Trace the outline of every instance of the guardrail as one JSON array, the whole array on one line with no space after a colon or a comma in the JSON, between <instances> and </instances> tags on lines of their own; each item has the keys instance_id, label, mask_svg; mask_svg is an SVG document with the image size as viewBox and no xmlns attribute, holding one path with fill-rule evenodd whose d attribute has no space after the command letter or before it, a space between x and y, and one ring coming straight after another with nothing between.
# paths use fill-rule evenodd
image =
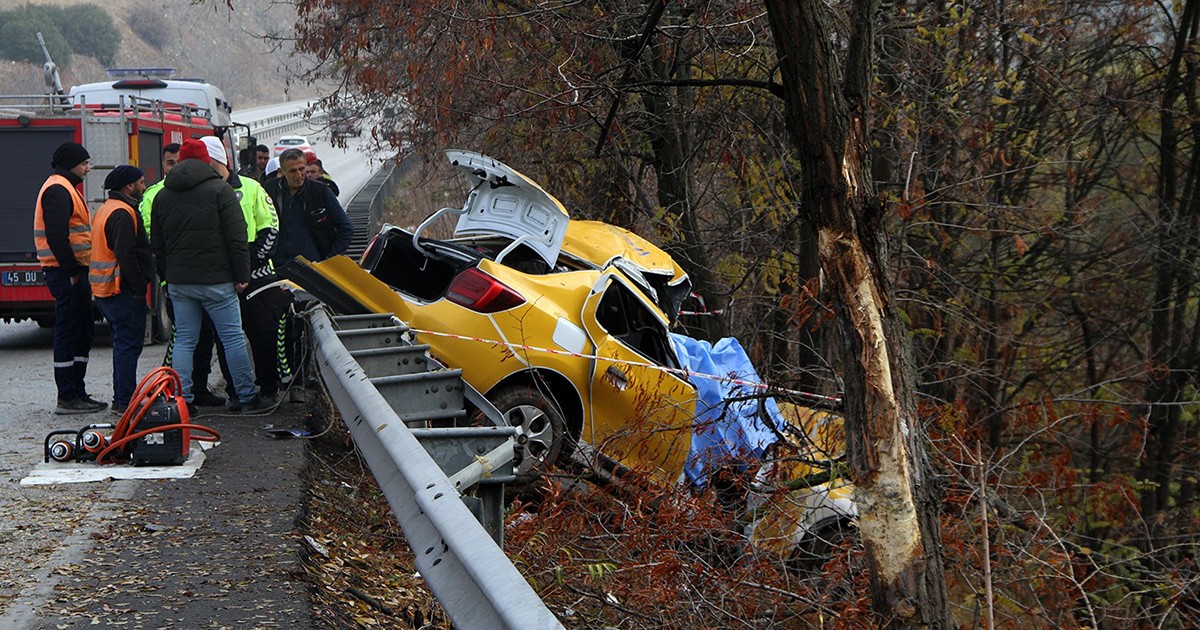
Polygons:
<instances>
[{"instance_id":1,"label":"guardrail","mask_svg":"<svg viewBox=\"0 0 1200 630\"><path fill-rule=\"evenodd\" d=\"M409 345L405 338L406 329L389 315L358 315L333 318L322 305L311 310L308 317L313 336L316 358L325 385L390 505L413 550L417 569L456 627L468 629L510 628L514 630L563 628L462 499L458 489L487 478L486 470L512 456L512 430L508 427L433 429L411 430L407 423L422 425L462 415L462 399L476 400L458 370L425 371L424 347ZM457 452L460 461L471 460L451 480L426 449ZM454 437L475 438L488 434L504 438L490 449L481 443L465 451L453 445ZM495 509L497 497L493 491L481 499ZM379 388L393 389L386 397ZM492 518L491 528L501 526Z\"/></svg>"},{"instance_id":2,"label":"guardrail","mask_svg":"<svg viewBox=\"0 0 1200 630\"><path fill-rule=\"evenodd\" d=\"M274 137L285 134L291 131L306 130L315 125L322 124L327 118L327 113L322 109L312 110L313 100L296 102L295 109L252 120L248 122L241 120L237 121L248 125L252 135L261 139Z\"/></svg>"},{"instance_id":3,"label":"guardrail","mask_svg":"<svg viewBox=\"0 0 1200 630\"><path fill-rule=\"evenodd\" d=\"M356 261L360 258L378 226L382 224L381 219L385 205L392 195L407 169L411 157L406 159L400 168L391 161L386 162L358 192L344 208L354 228L354 235L346 255Z\"/></svg>"}]
</instances>

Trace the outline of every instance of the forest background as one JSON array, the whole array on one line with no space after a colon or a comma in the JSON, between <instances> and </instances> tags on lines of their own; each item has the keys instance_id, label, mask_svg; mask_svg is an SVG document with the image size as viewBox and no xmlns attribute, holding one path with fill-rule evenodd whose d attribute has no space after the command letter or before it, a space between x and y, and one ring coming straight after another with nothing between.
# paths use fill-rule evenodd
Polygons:
<instances>
[{"instance_id":1,"label":"forest background","mask_svg":"<svg viewBox=\"0 0 1200 630\"><path fill-rule=\"evenodd\" d=\"M902 317L916 376L916 405L936 477L942 555L954 618L960 622L1112 627L1192 625L1200 621L1196 563L1198 525L1196 383L1200 342L1196 289L1200 116L1197 37L1200 3L1096 0L944 2L821 2L823 37L835 54L834 77L855 79L856 38L870 22L869 106L863 110L878 211L860 216L883 239L890 304ZM605 220L637 231L664 245L691 275L705 315L683 318L687 333L706 338L739 337L770 383L829 394L842 390L837 338L848 333L827 290L808 203L813 176L785 109L787 49L768 9L755 2L464 3L314 0L299 4L298 47L318 60L316 75L343 83L337 98L366 116L390 109L407 113L375 127L376 139L437 162L443 147L469 147L515 165L560 197L575 217ZM658 622L721 626L697 593L738 571L731 564L675 550L709 581L666 578L621 605ZM782 600L813 614L815 597L781 597L759 573L759 588L733 616L748 623ZM864 608L864 598L840 597L828 605L843 613ZM784 576L781 592L802 592Z\"/></svg>"},{"instance_id":2,"label":"forest background","mask_svg":"<svg viewBox=\"0 0 1200 630\"><path fill-rule=\"evenodd\" d=\"M839 60L832 73L854 76L853 45L866 19L872 46L866 125L876 211L860 217L883 241L890 304L902 317L915 380L916 408L936 487L939 534L930 544L943 562L952 617L964 625L1188 627L1200 624L1197 381L1200 341L1197 287L1200 1L1078 0L947 2L816 2L828 11L821 33ZM787 109L784 42L761 3L735 0L563 3L318 0L255 3L123 2L105 5L123 45L80 50L64 65L64 84L101 80L102 65L146 65L135 59L174 59L183 72L221 84L237 106L283 101L317 83L374 125L375 140L425 158L433 178L444 147L470 148L515 165L557 195L577 218L602 219L634 230L665 246L691 275L700 298L683 324L694 337L740 339L769 383L831 395L847 389L841 339L849 333L822 269L811 211L811 146L798 146ZM644 513L599 494L571 505L553 492L531 525L514 531L509 549L544 594L602 619L649 627L844 624L871 619L869 573L856 568L853 548L815 580L728 553L717 508ZM41 92L37 60L0 69L5 93ZM856 590L829 587L839 579L857 576ZM579 515L580 508L608 516L597 525ZM304 64L280 62L293 44Z\"/></svg>"}]
</instances>

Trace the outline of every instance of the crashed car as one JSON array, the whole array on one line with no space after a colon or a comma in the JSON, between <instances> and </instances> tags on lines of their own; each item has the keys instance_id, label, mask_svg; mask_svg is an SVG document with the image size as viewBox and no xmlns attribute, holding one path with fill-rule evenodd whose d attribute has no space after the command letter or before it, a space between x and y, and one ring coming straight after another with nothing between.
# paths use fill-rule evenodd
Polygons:
<instances>
[{"instance_id":1,"label":"crashed car","mask_svg":"<svg viewBox=\"0 0 1200 630\"><path fill-rule=\"evenodd\" d=\"M561 203L530 179L494 159L472 152L451 150L445 155L461 172L470 190L462 207L441 209L412 231L386 224L365 249L358 270L344 257L314 264L344 284L385 283L391 292L370 308L396 315L441 364L462 370L464 380L484 395L523 436L518 474L526 475L552 464L572 460L614 476L634 470L664 484L683 482L704 486L710 459L731 454L743 460L787 452L786 463L773 464L756 478L753 491L758 515L751 537L767 546L792 547L828 522L844 522L855 515L851 487L830 473L830 441L813 439L836 423L832 414L798 414L792 407L737 411L720 400L731 392L696 387L698 346L668 331L691 287L689 278L667 253L630 231L601 222L572 220ZM452 239L425 237L431 225L445 216L458 217ZM783 476L814 480L803 492L771 492Z\"/></svg>"}]
</instances>

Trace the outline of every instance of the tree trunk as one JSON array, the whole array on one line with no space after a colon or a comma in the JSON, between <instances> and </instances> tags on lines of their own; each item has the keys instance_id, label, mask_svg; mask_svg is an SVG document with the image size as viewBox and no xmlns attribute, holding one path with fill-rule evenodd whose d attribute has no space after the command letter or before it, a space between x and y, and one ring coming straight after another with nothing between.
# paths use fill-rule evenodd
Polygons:
<instances>
[{"instance_id":1,"label":"tree trunk","mask_svg":"<svg viewBox=\"0 0 1200 630\"><path fill-rule=\"evenodd\" d=\"M692 129L683 119L683 112L690 111L691 87L663 87L649 90L641 94L642 105L653 124L649 130L653 166L657 177L658 202L668 216L673 218L679 233L679 244L665 248L688 271L693 283L693 290L702 297L710 310L719 311L724 307L724 297L718 289L708 252L709 244L704 241L697 216L692 187L695 174ZM660 50L661 42L654 41L636 66L643 81L687 80L686 69L669 67L663 60L670 55ZM689 327L691 334L713 340L726 336L728 332L723 314L696 317Z\"/></svg>"},{"instance_id":2,"label":"tree trunk","mask_svg":"<svg viewBox=\"0 0 1200 630\"><path fill-rule=\"evenodd\" d=\"M1196 331L1200 326L1190 304L1195 300L1196 278L1194 263L1197 246L1196 230L1200 219L1200 197L1195 190L1200 178L1200 127L1188 113L1197 110L1195 48L1200 32L1200 1L1189 0L1178 7L1178 30L1172 34L1172 46L1163 77L1159 127L1159 171L1155 194L1158 200L1158 238L1155 265L1156 282L1150 321L1149 354L1156 370L1147 386L1148 413L1146 446L1137 475L1146 483L1141 495L1141 516L1149 525L1148 548L1154 548L1162 535L1177 486L1179 452L1177 448L1183 426L1179 403L1185 400L1183 391L1194 373L1198 355Z\"/></svg>"},{"instance_id":3,"label":"tree trunk","mask_svg":"<svg viewBox=\"0 0 1200 630\"><path fill-rule=\"evenodd\" d=\"M827 5L819 0L766 0L766 7L779 57L785 96L785 115L804 177L801 207L818 234L818 255L841 327L841 366L844 370L847 450L859 508L859 524L871 578L873 605L881 624L896 627L924 626L942 628L951 626L940 546L937 493L924 451L924 433L916 415L914 371L909 358L907 333L891 295L881 203L870 175L867 90L871 83L874 23L878 0L856 0L853 4L843 80L831 28Z\"/></svg>"}]
</instances>

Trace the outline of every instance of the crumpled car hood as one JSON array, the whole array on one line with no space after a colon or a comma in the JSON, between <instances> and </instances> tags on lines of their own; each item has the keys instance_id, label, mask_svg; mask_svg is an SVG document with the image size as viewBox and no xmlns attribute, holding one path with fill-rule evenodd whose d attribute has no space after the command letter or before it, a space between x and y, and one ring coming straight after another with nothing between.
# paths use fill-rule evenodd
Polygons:
<instances>
[{"instance_id":1,"label":"crumpled car hood","mask_svg":"<svg viewBox=\"0 0 1200 630\"><path fill-rule=\"evenodd\" d=\"M680 306L691 290L690 278L669 254L635 233L620 227L597 221L570 220L562 245L563 250L603 268L611 265L617 267L641 287L658 305L672 322L676 319Z\"/></svg>"}]
</instances>

